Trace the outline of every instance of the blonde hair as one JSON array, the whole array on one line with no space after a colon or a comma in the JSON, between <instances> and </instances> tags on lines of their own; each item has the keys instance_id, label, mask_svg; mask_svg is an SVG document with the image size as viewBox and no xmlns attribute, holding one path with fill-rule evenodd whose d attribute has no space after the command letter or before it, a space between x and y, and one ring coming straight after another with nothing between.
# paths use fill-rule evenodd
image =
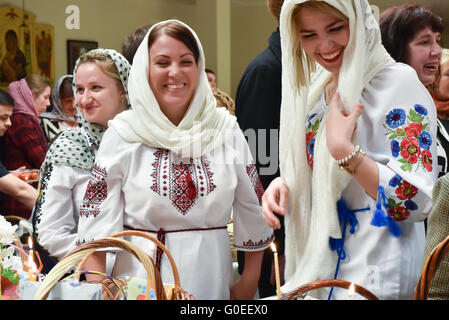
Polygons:
<instances>
[{"instance_id":1,"label":"blonde hair","mask_svg":"<svg viewBox=\"0 0 449 320\"><path fill-rule=\"evenodd\" d=\"M442 55L440 64L443 64L449 61L449 49L443 48L442 51Z\"/></svg>"},{"instance_id":2,"label":"blonde hair","mask_svg":"<svg viewBox=\"0 0 449 320\"><path fill-rule=\"evenodd\" d=\"M37 74L30 74L25 77L28 86L32 92L34 98L35 98L41 94L47 87L51 88L51 84L49 80L48 79Z\"/></svg>"},{"instance_id":3,"label":"blonde hair","mask_svg":"<svg viewBox=\"0 0 449 320\"><path fill-rule=\"evenodd\" d=\"M105 74L117 80L120 86L123 88L123 84L120 77L119 72L114 61L112 59L104 50L98 49L93 50L89 51L84 54L79 58L79 62L78 67L82 64L87 63L96 63Z\"/></svg>"},{"instance_id":4,"label":"blonde hair","mask_svg":"<svg viewBox=\"0 0 449 320\"><path fill-rule=\"evenodd\" d=\"M333 15L347 22L349 20L347 16L334 7L323 1L311 0L310 1L298 4L293 9L291 17L291 34L294 35L293 55L297 59L294 59L294 63L296 71L297 79L296 79L298 88L308 84L310 81L310 76L316 69L315 61L305 53L301 46L300 40L298 36L296 20L299 13L305 7L319 10Z\"/></svg>"}]
</instances>

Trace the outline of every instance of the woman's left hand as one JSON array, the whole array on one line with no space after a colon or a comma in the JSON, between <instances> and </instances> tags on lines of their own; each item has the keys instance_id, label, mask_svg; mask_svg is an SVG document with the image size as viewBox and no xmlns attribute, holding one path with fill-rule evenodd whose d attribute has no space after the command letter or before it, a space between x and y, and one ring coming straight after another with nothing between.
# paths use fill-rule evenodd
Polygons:
<instances>
[{"instance_id":1,"label":"woman's left hand","mask_svg":"<svg viewBox=\"0 0 449 320\"><path fill-rule=\"evenodd\" d=\"M362 114L364 106L360 103L355 105L350 113L347 112L339 108L340 96L337 91L332 98L330 104L329 114L326 121L326 140L328 149L334 159L341 159L347 156L354 150L354 146L352 143L352 137L356 129L358 117Z\"/></svg>"}]
</instances>

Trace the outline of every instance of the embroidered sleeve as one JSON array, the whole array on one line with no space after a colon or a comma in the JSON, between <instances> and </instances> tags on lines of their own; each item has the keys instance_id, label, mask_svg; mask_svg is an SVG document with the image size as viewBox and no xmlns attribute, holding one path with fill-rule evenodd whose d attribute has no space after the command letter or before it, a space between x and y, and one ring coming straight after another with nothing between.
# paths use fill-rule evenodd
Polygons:
<instances>
[{"instance_id":1,"label":"embroidered sleeve","mask_svg":"<svg viewBox=\"0 0 449 320\"><path fill-rule=\"evenodd\" d=\"M44 248L54 257L61 258L75 248L76 228L77 222L74 216L74 205L72 197L72 190L74 183L73 175L71 172L72 168L59 165L47 165L42 172L41 185L38 199L37 199L33 214L34 227L38 242Z\"/></svg>"},{"instance_id":2,"label":"embroidered sleeve","mask_svg":"<svg viewBox=\"0 0 449 320\"><path fill-rule=\"evenodd\" d=\"M384 130L390 146L390 161L387 166L379 165L379 184L384 188L388 206L388 215L396 221L408 221L413 222L423 220L430 211L431 203L431 190L436 177L436 164L432 162L437 160L436 147L436 125L428 115L428 109L422 105L416 104L409 108L392 108L385 117Z\"/></svg>"},{"instance_id":3,"label":"embroidered sleeve","mask_svg":"<svg viewBox=\"0 0 449 320\"><path fill-rule=\"evenodd\" d=\"M124 199L122 192L123 171L128 167L122 165L125 161L121 158L125 153L116 140L116 135L106 132L103 137L102 142L97 154L90 176L80 208L80 214L78 226L77 243L83 243L83 241L103 238L117 232L123 231L123 221ZM110 145L115 145L115 148L111 148Z\"/></svg>"},{"instance_id":4,"label":"embroidered sleeve","mask_svg":"<svg viewBox=\"0 0 449 320\"><path fill-rule=\"evenodd\" d=\"M243 135L239 129L236 139L242 143L237 157L235 167L238 177L238 184L236 188L233 209L234 235L233 239L235 248L244 251L257 251L262 250L269 246L274 238L272 229L267 226L262 217L261 200L264 190L261 182L249 148Z\"/></svg>"}]
</instances>

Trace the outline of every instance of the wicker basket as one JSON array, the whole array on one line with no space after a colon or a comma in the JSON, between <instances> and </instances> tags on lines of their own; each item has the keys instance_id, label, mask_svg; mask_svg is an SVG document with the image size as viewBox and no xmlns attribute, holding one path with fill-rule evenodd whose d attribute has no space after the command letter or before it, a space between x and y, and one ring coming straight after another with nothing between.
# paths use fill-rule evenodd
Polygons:
<instances>
[{"instance_id":1,"label":"wicker basket","mask_svg":"<svg viewBox=\"0 0 449 320\"><path fill-rule=\"evenodd\" d=\"M170 262L172 269L173 276L174 280L174 286L168 286L165 288L167 295L167 300L190 300L195 298L192 295L182 289L180 283L180 279L177 267L175 262L167 247L154 237L144 232L132 230L128 230L111 235L111 237L136 236L139 236L147 239L153 242L160 248L163 250Z\"/></svg>"},{"instance_id":2,"label":"wicker basket","mask_svg":"<svg viewBox=\"0 0 449 320\"><path fill-rule=\"evenodd\" d=\"M147 286L146 297L148 300L150 284L153 283L155 286L157 299L166 299L165 291L162 284L159 274L155 268L152 260L142 249L130 242L122 239L107 237L107 238L91 241L80 246L74 249L59 262L52 269L45 278L35 295L34 299L39 300L46 299L50 291L56 284L69 270L72 267L81 260L95 252L97 249L110 248L118 248L126 250L135 256L143 265L147 273ZM110 288L110 284L106 287ZM107 289L106 292L110 293Z\"/></svg>"},{"instance_id":3,"label":"wicker basket","mask_svg":"<svg viewBox=\"0 0 449 320\"><path fill-rule=\"evenodd\" d=\"M281 295L281 300L295 300L298 298L304 296L308 292L312 290L328 287L336 287L348 289L352 283L344 280L334 279L330 279L328 280L320 280L314 281L298 287L290 292ZM354 284L355 292L359 294L369 300L379 300L375 295L363 287L356 284Z\"/></svg>"},{"instance_id":4,"label":"wicker basket","mask_svg":"<svg viewBox=\"0 0 449 320\"><path fill-rule=\"evenodd\" d=\"M162 298L165 300L191 300L195 298L192 295L182 289L180 283L180 279L178 270L175 262L171 254L164 244L163 244L158 240L155 237L151 236L144 232L135 230L129 230L117 233L110 236L112 238L116 238L126 236L137 236L145 238L155 243L159 247L163 250L170 262L172 269L174 281L174 286L168 285L164 286L166 297ZM87 255L81 262L77 269L78 271L88 257ZM158 273L157 269L154 270Z\"/></svg>"},{"instance_id":5,"label":"wicker basket","mask_svg":"<svg viewBox=\"0 0 449 320\"><path fill-rule=\"evenodd\" d=\"M427 299L432 280L437 269L449 250L449 236L448 236L435 247L428 257L424 266L422 270L421 276L415 289L414 300L425 300Z\"/></svg>"}]
</instances>

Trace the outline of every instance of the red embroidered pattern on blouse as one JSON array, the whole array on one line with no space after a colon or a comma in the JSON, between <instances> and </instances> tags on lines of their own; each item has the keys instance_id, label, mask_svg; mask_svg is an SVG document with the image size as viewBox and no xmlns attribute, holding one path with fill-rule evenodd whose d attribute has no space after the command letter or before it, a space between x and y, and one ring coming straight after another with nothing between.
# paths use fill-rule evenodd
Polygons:
<instances>
[{"instance_id":1,"label":"red embroidered pattern on blouse","mask_svg":"<svg viewBox=\"0 0 449 320\"><path fill-rule=\"evenodd\" d=\"M153 182L151 189L159 195L164 197L168 197L180 213L184 215L192 208L198 198L207 195L217 187L213 182L213 174L210 169L209 164L202 156L199 161L191 159L178 163L174 163L170 158L168 150L158 150L154 153L155 159L152 165L154 169L152 174Z\"/></svg>"},{"instance_id":2,"label":"red embroidered pattern on blouse","mask_svg":"<svg viewBox=\"0 0 449 320\"><path fill-rule=\"evenodd\" d=\"M100 167L95 164L92 170L88 185L81 205L80 212L80 216L84 216L87 217L92 216L96 217L100 211L100 207L102 203L107 197L107 185L106 180L107 174L106 169Z\"/></svg>"},{"instance_id":3,"label":"red embroidered pattern on blouse","mask_svg":"<svg viewBox=\"0 0 449 320\"><path fill-rule=\"evenodd\" d=\"M257 171L256 165L255 164L251 164L246 167L247 173L251 181L253 187L258 199L259 203L259 205L262 205L262 198L264 191L264 189Z\"/></svg>"},{"instance_id":4,"label":"red embroidered pattern on blouse","mask_svg":"<svg viewBox=\"0 0 449 320\"><path fill-rule=\"evenodd\" d=\"M254 241L250 239L248 241L244 241L242 245L243 246L235 245L234 246L235 248L240 249L260 249L267 246L268 244L272 242L274 238L274 234L273 234L265 240L261 240L257 242Z\"/></svg>"}]
</instances>

